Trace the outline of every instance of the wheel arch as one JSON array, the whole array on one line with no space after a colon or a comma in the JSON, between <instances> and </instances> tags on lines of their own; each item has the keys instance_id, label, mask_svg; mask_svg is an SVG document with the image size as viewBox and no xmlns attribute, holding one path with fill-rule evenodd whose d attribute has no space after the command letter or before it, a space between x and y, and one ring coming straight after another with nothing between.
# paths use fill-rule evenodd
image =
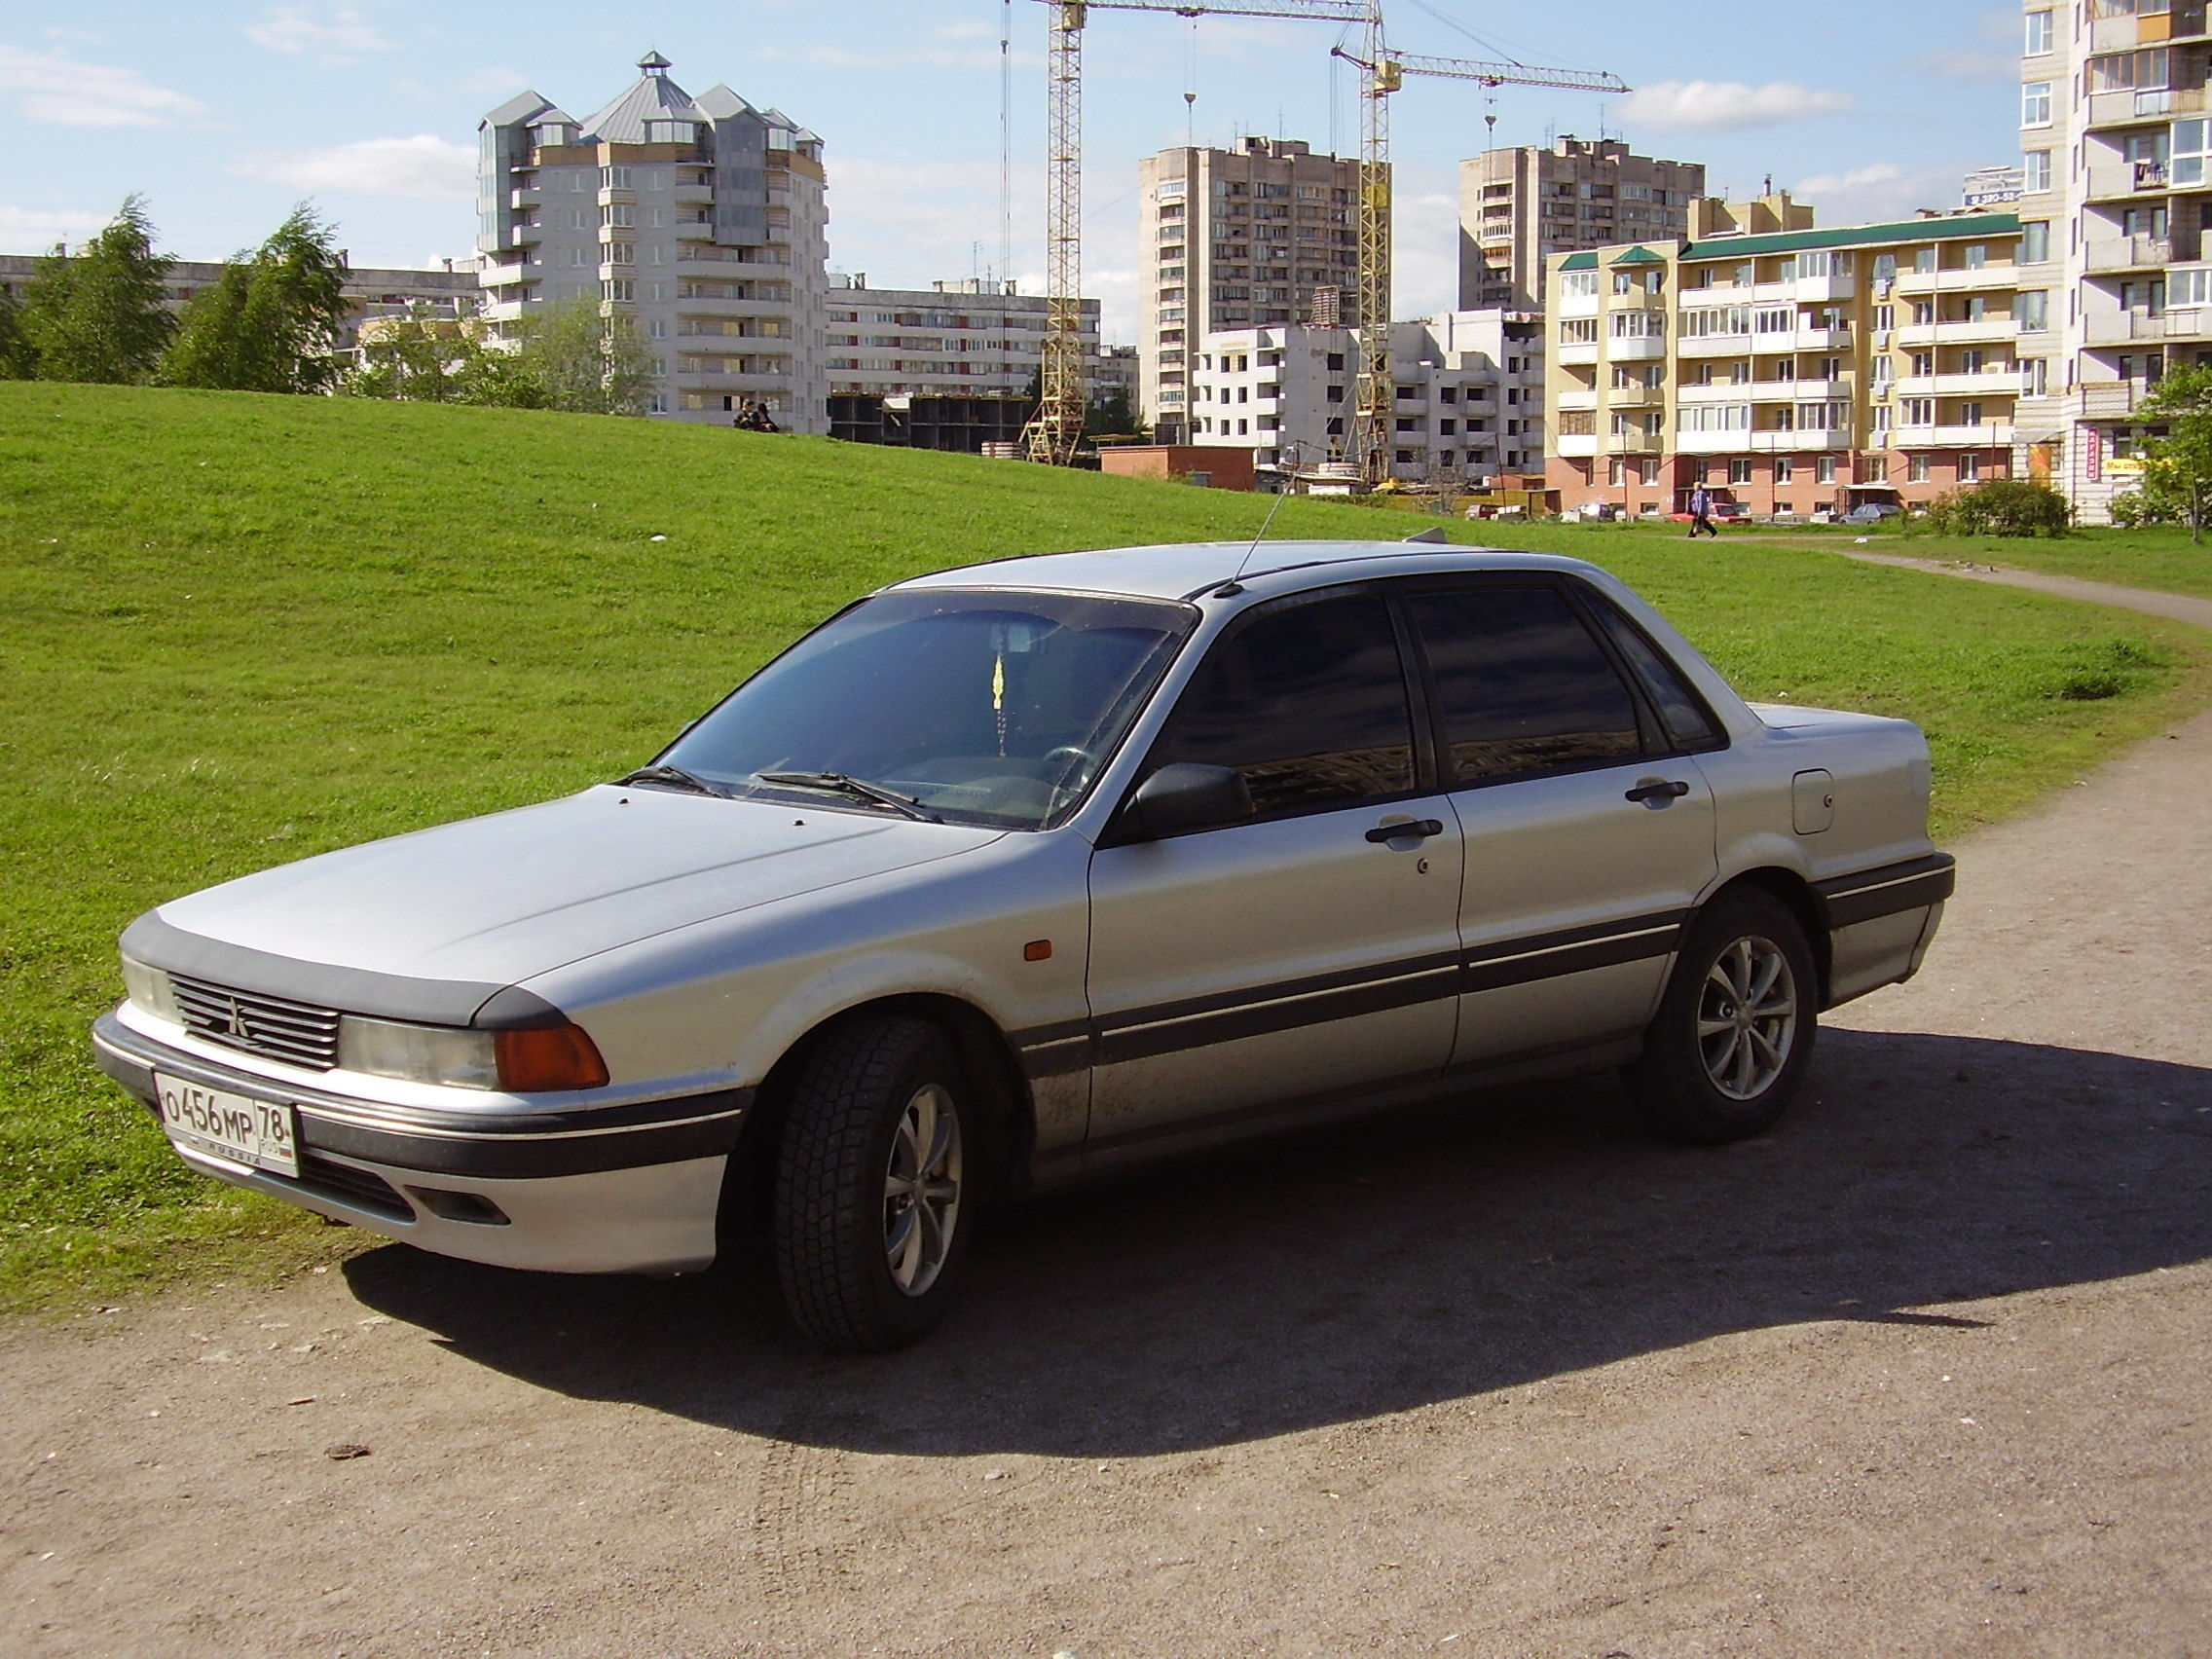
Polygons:
<instances>
[{"instance_id":1,"label":"wheel arch","mask_svg":"<svg viewBox=\"0 0 2212 1659\"><path fill-rule=\"evenodd\" d=\"M983 1197L1019 1189L1024 1181L1035 1132L1034 1099L1014 1049L995 1020L970 1001L944 993L911 992L879 996L824 1016L789 1046L764 1076L746 1120L725 1179L719 1231L725 1243L740 1233L756 1233L765 1217L793 1080L822 1043L837 1032L864 1020L904 1017L922 1018L947 1032L959 1050L981 1105Z\"/></svg>"},{"instance_id":2,"label":"wheel arch","mask_svg":"<svg viewBox=\"0 0 2212 1659\"><path fill-rule=\"evenodd\" d=\"M1820 978L1819 1003L1826 1007L1831 974L1831 943L1828 919L1824 902L1801 873L1785 866L1761 866L1736 873L1705 899L1699 909L1701 913L1733 893L1748 891L1763 892L1789 908L1802 928Z\"/></svg>"}]
</instances>

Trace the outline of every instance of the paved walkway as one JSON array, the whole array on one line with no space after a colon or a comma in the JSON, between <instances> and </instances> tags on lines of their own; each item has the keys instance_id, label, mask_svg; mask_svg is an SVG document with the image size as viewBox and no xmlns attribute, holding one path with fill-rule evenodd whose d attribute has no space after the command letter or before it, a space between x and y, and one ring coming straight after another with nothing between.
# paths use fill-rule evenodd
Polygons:
<instances>
[{"instance_id":1,"label":"paved walkway","mask_svg":"<svg viewBox=\"0 0 2212 1659\"><path fill-rule=\"evenodd\" d=\"M2212 599L2150 590L2061 575L1968 562L1936 560L1877 552L1830 543L1820 548L1863 562L1908 569L2036 591L2082 602L2130 609L2212 629Z\"/></svg>"}]
</instances>

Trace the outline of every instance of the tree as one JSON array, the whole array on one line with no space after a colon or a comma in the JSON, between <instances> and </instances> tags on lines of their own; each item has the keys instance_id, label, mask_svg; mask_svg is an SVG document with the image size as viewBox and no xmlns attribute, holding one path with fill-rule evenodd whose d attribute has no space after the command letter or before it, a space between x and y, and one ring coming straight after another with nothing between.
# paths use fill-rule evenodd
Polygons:
<instances>
[{"instance_id":1,"label":"tree","mask_svg":"<svg viewBox=\"0 0 2212 1659\"><path fill-rule=\"evenodd\" d=\"M2136 407L2135 420L2159 424L2166 430L2145 442L2142 493L2149 501L2164 503L2191 526L2193 543L2201 544L2207 524L2212 524L2212 367L2202 366L2173 371Z\"/></svg>"},{"instance_id":2,"label":"tree","mask_svg":"<svg viewBox=\"0 0 2212 1659\"><path fill-rule=\"evenodd\" d=\"M174 328L165 303L165 281L174 262L152 251L153 230L142 199L134 194L126 200L115 219L72 258L59 248L41 261L24 296L21 329L36 356L37 379L105 384L135 384L150 378Z\"/></svg>"},{"instance_id":3,"label":"tree","mask_svg":"<svg viewBox=\"0 0 2212 1659\"><path fill-rule=\"evenodd\" d=\"M630 318L603 316L598 302L583 297L554 307L541 317L526 318L520 337L518 374L512 388L520 393L535 390L541 400L534 406L568 412L642 416L651 384L651 362Z\"/></svg>"},{"instance_id":4,"label":"tree","mask_svg":"<svg viewBox=\"0 0 2212 1659\"><path fill-rule=\"evenodd\" d=\"M0 380L28 380L35 376L36 354L22 326L21 308L12 296L0 289Z\"/></svg>"},{"instance_id":5,"label":"tree","mask_svg":"<svg viewBox=\"0 0 2212 1659\"><path fill-rule=\"evenodd\" d=\"M479 326L470 319L457 319L416 304L405 316L370 319L360 330L352 366L342 378L339 389L355 396L435 402L480 401L467 395L478 378L476 361L486 353Z\"/></svg>"},{"instance_id":6,"label":"tree","mask_svg":"<svg viewBox=\"0 0 2212 1659\"><path fill-rule=\"evenodd\" d=\"M193 297L164 366L164 381L178 386L285 393L316 392L332 388L342 371L337 352L350 308L344 291L348 271L343 253L335 247L335 229L302 202L255 252L237 256L216 285Z\"/></svg>"}]
</instances>

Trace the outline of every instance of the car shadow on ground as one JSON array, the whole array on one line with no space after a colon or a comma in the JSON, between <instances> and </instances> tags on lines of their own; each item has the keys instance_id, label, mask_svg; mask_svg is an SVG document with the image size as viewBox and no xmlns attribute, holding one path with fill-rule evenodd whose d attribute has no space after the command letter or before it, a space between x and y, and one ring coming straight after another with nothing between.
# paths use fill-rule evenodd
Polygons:
<instances>
[{"instance_id":1,"label":"car shadow on ground","mask_svg":"<svg viewBox=\"0 0 2212 1659\"><path fill-rule=\"evenodd\" d=\"M359 1298L485 1365L571 1396L626 1401L736 1430L854 1451L928 1456L1015 1453L1108 1458L1198 1450L1480 1394L1739 1331L1834 1319L1943 1325L2004 1320L1986 1300L2212 1258L2212 1071L2091 1052L1966 1038L1827 1031L1801 1102L1770 1136L1721 1150L1671 1148L1645 1140L1609 1081L1481 1098L1283 1139L1007 1209L978 1239L967 1298L934 1337L903 1353L856 1359L816 1354L784 1322L758 1274L655 1281L532 1274L476 1267L391 1245L358 1257L346 1270Z\"/></svg>"}]
</instances>

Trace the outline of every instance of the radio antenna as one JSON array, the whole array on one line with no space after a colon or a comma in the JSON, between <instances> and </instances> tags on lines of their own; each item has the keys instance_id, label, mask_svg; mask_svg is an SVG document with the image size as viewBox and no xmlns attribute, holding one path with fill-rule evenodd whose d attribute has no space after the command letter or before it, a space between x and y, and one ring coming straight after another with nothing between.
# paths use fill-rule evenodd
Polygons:
<instances>
[{"instance_id":1,"label":"radio antenna","mask_svg":"<svg viewBox=\"0 0 2212 1659\"><path fill-rule=\"evenodd\" d=\"M1267 534L1283 501L1292 492L1286 479L1284 487L1276 492L1275 499L1231 578L1214 592L1214 597L1233 597L1241 591L1240 578ZM1295 468L1297 444L1286 446L1292 452L1290 460Z\"/></svg>"}]
</instances>

